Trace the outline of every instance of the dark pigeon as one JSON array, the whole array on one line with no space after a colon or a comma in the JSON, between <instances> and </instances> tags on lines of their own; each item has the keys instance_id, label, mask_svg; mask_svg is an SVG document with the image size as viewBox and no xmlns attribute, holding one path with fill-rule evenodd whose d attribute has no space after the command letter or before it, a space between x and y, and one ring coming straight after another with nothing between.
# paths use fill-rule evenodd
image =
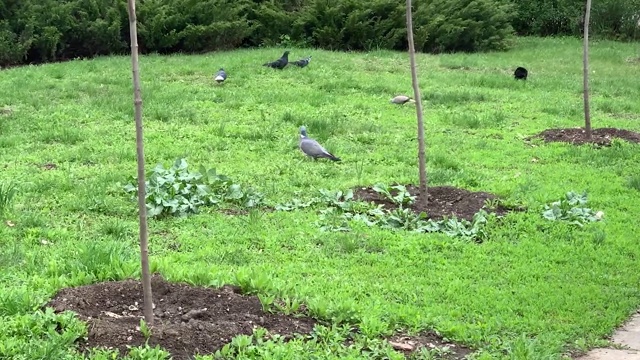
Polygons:
<instances>
[{"instance_id":1,"label":"dark pigeon","mask_svg":"<svg viewBox=\"0 0 640 360\"><path fill-rule=\"evenodd\" d=\"M311 60L311 56L308 56L308 57L292 62L292 64L296 65L302 68L308 66Z\"/></svg>"},{"instance_id":2,"label":"dark pigeon","mask_svg":"<svg viewBox=\"0 0 640 360\"><path fill-rule=\"evenodd\" d=\"M276 69L283 69L288 63L288 56L290 52L289 51L285 51L282 56L282 57L275 61L263 64L263 66L267 66Z\"/></svg>"},{"instance_id":3,"label":"dark pigeon","mask_svg":"<svg viewBox=\"0 0 640 360\"><path fill-rule=\"evenodd\" d=\"M514 73L514 78L518 80L527 80L528 73L527 69L526 69L522 67L517 67Z\"/></svg>"},{"instance_id":4,"label":"dark pigeon","mask_svg":"<svg viewBox=\"0 0 640 360\"><path fill-rule=\"evenodd\" d=\"M218 72L214 75L214 80L218 83L222 83L226 80L227 76L227 75L224 69L222 68L220 68Z\"/></svg>"},{"instance_id":5,"label":"dark pigeon","mask_svg":"<svg viewBox=\"0 0 640 360\"><path fill-rule=\"evenodd\" d=\"M333 161L341 161L341 159L337 157L330 153L315 140L307 137L306 129L305 126L300 126L300 134L299 147L302 152L306 155L316 160L318 158L327 158Z\"/></svg>"}]
</instances>

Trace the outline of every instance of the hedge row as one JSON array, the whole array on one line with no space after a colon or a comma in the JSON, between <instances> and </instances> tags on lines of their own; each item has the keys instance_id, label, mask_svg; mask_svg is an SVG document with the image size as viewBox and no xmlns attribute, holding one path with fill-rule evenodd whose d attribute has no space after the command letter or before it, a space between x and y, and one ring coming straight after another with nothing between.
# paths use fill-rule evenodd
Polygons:
<instances>
[{"instance_id":1,"label":"hedge row","mask_svg":"<svg viewBox=\"0 0 640 360\"><path fill-rule=\"evenodd\" d=\"M141 53L196 52L275 44L313 46L335 50L406 49L405 9L403 0L137 0L139 44ZM53 61L68 58L128 52L129 34L126 0L3 0L0 4L0 65ZM515 29L518 34L580 34L580 20L583 10L582 0L431 0L414 2L414 26L416 49L424 52L497 50L507 48ZM625 39L639 38L640 33L630 9L639 9L640 0L600 0L594 3L593 24L600 33Z\"/></svg>"},{"instance_id":2,"label":"hedge row","mask_svg":"<svg viewBox=\"0 0 640 360\"><path fill-rule=\"evenodd\" d=\"M513 19L512 24L517 33L521 35L535 35L539 36L562 35L582 36L586 0L512 0L515 5L517 14ZM595 0L592 4L590 27L590 33L603 37L620 40L640 40L640 0Z\"/></svg>"}]
</instances>

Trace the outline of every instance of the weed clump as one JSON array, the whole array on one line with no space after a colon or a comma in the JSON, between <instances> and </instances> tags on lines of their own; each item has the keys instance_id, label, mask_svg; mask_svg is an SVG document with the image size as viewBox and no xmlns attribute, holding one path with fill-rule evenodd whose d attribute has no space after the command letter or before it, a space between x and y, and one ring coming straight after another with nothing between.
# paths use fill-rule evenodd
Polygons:
<instances>
[{"instance_id":1,"label":"weed clump","mask_svg":"<svg viewBox=\"0 0 640 360\"><path fill-rule=\"evenodd\" d=\"M189 171L187 160L179 157L169 169L165 168L162 164L158 164L147 176L145 191L146 204L149 217L178 216L185 216L197 213L200 207L207 206L218 206L229 205L244 208L253 208L263 204L263 195L251 188L247 188L232 182L227 176L217 173L215 169L207 169L201 166L199 171ZM137 179L132 177L131 182L124 186L125 192L132 194L132 199L136 199L138 194Z\"/></svg>"}]
</instances>

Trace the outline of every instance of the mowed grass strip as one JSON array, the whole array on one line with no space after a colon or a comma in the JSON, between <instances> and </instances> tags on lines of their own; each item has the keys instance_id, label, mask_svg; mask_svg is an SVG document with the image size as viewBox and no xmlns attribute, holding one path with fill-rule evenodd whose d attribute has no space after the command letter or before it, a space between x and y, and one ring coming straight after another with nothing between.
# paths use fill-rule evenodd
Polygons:
<instances>
[{"instance_id":1,"label":"mowed grass strip","mask_svg":"<svg viewBox=\"0 0 640 360\"><path fill-rule=\"evenodd\" d=\"M529 210L511 214L490 230L490 240L480 244L464 243L441 234L418 234L360 226L347 233L321 232L316 224L318 216L313 210L230 216L208 208L192 217L150 221L151 266L172 281L187 281L200 285L218 285L251 278L264 290L299 298L326 319L355 321L367 339L404 327L414 330L435 329L450 339L478 348L477 358L554 359L569 350L581 350L596 345L640 305L638 169L640 165L638 146L619 141L604 149L563 144L526 143L522 139L548 128L582 126L582 51L580 39L521 38L513 51L481 54L418 55L419 77L424 99L430 185L452 185L474 191L489 191ZM388 52L347 53L291 48L290 59L314 56L307 68L286 67L282 72L260 66L280 56L284 48L266 48L199 55L145 56L140 57L147 170L185 156L195 169L202 164L262 192L271 205L316 196L319 189L342 190L359 185L418 182L415 107L389 104L392 96L412 93L407 53ZM80 325L68 326L69 337L47 335L46 324L27 332L24 324L45 324L55 321L33 312L61 288L138 275L136 205L121 188L136 170L130 58L118 56L9 69L0 72L0 104L13 112L0 115L0 181L18 186L0 229L0 322L13 329L0 335L1 342L43 358L74 358L70 339L83 331ZM593 41L591 49L592 120L594 127L615 127L640 131L640 64L626 60L637 55L637 48L629 44ZM589 207L605 212L605 220L581 228L541 218L542 207L572 190L589 192ZM307 161L297 148L299 125L343 161L337 163ZM222 66L229 73L226 83L218 87L211 76ZM517 65L529 69L528 81L514 81L512 74ZM307 351L322 355L330 346Z\"/></svg>"}]
</instances>

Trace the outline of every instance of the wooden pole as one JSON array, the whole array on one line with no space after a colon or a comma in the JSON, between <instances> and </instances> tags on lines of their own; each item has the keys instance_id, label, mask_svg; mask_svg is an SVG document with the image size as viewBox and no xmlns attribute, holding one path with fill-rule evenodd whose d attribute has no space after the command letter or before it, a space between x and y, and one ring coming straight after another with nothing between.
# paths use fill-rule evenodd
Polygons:
<instances>
[{"instance_id":1,"label":"wooden pole","mask_svg":"<svg viewBox=\"0 0 640 360\"><path fill-rule=\"evenodd\" d=\"M144 145L143 136L142 111L142 102L140 84L138 57L137 24L135 5L135 0L128 0L128 7L130 31L131 47L132 76L133 80L136 139L137 161L138 187L139 225L139 239L140 245L141 267L144 301L144 307L143 307L145 322L150 326L154 324L153 303L152 299L151 278L149 269L148 250L147 214L146 207L145 174Z\"/></svg>"},{"instance_id":2,"label":"wooden pole","mask_svg":"<svg viewBox=\"0 0 640 360\"><path fill-rule=\"evenodd\" d=\"M589 74L589 28L591 4L591 0L586 0L586 7L584 20L583 41L583 89L584 111L586 138L590 141L592 138L592 133L590 113L589 88L588 82Z\"/></svg>"},{"instance_id":3,"label":"wooden pole","mask_svg":"<svg viewBox=\"0 0 640 360\"><path fill-rule=\"evenodd\" d=\"M427 183L425 143L424 130L423 111L417 73L417 69L415 57L415 48L413 35L412 14L411 5L412 7L412 0L406 0L406 17L408 44L413 88L414 92L414 98L416 102L416 108L418 128L418 158L419 162L420 194L418 200L426 207L428 202Z\"/></svg>"}]
</instances>

